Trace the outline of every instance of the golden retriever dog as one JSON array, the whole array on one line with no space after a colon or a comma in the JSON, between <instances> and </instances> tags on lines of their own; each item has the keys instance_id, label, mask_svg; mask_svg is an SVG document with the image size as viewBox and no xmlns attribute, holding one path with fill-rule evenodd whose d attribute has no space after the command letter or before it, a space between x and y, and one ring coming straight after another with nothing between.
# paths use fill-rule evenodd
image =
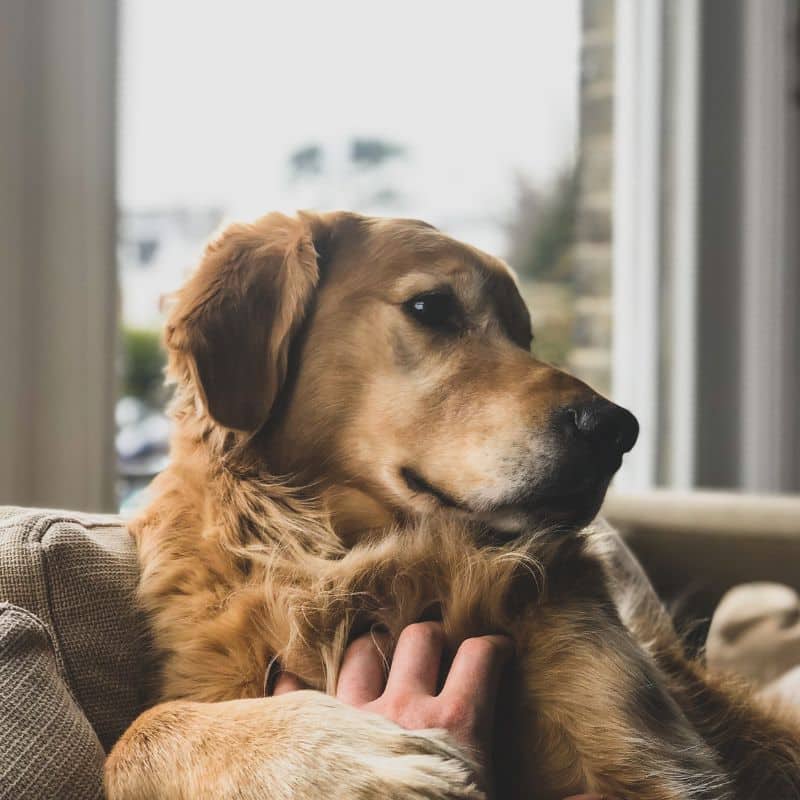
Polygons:
<instances>
[{"instance_id":1,"label":"golden retriever dog","mask_svg":"<svg viewBox=\"0 0 800 800\"><path fill-rule=\"evenodd\" d=\"M231 226L209 246L195 274L176 295L165 334L174 385L172 463L154 482L152 504L132 525L141 563L140 595L160 656L160 703L142 715L118 742L106 765L109 798L480 798L468 756L442 731L407 731L376 715L352 709L332 697L343 652L352 639L379 624L395 639L407 624L440 617L452 652L463 639L492 632L512 636L517 651L499 701L494 760L498 797L555 800L589 790L635 800L786 800L800 797L800 723L788 711L763 705L748 689L690 659L640 568L614 533L595 518L612 475L638 435L637 420L583 383L531 356L531 323L507 265L418 221L369 218L350 213L275 215ZM265 698L265 676L274 658L314 689Z\"/></svg>"}]
</instances>

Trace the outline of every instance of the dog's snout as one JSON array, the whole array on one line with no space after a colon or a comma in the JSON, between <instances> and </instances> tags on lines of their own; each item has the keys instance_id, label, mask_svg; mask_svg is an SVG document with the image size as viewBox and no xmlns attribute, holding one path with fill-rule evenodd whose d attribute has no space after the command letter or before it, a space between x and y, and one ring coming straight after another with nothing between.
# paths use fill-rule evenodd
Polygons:
<instances>
[{"instance_id":1,"label":"dog's snout","mask_svg":"<svg viewBox=\"0 0 800 800\"><path fill-rule=\"evenodd\" d=\"M568 416L578 436L588 442L593 448L613 451L620 455L632 449L638 437L639 425L633 414L621 407L604 400L596 400L588 404L568 409Z\"/></svg>"}]
</instances>

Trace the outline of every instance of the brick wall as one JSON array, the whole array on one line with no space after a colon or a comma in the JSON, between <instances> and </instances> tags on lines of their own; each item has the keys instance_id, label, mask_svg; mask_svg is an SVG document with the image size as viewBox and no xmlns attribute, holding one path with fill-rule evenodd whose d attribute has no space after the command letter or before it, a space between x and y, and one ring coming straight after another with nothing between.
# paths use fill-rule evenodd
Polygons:
<instances>
[{"instance_id":1,"label":"brick wall","mask_svg":"<svg viewBox=\"0 0 800 800\"><path fill-rule=\"evenodd\" d=\"M568 358L568 368L602 392L609 393L611 383L612 305L612 213L614 34L614 0L582 0L581 60L579 106L579 192L576 231L573 258L575 285L575 311L574 346Z\"/></svg>"}]
</instances>

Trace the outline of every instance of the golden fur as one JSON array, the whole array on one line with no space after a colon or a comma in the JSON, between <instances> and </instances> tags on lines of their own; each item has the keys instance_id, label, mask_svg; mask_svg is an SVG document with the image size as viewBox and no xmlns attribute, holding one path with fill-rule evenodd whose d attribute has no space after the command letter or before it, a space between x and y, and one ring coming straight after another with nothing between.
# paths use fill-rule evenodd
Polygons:
<instances>
[{"instance_id":1,"label":"golden fur","mask_svg":"<svg viewBox=\"0 0 800 800\"><path fill-rule=\"evenodd\" d=\"M198 270L177 296L167 327L170 375L176 384L172 464L154 481L152 504L133 526L141 564L140 596L162 658L161 703L138 719L108 757L106 780L109 797L409 798L483 797L472 781L471 759L440 732L409 732L313 691L264 699L264 676L273 657L316 689L332 694L344 649L354 636L380 623L395 639L404 625L441 615L451 649L468 636L499 631L514 637L517 658L500 700L495 759L499 797L551 799L590 790L641 800L787 800L800 794L800 723L782 709L762 707L747 689L690 661L640 568L616 535L600 522L582 528L596 511L607 483L574 499L577 516L547 494L555 467L566 459L550 422L554 409L595 397L587 386L529 357L530 322L505 265L418 222L367 219L353 214L273 216L231 228L210 246ZM443 285L452 286L467 318L460 337L440 338L409 323L402 307L408 297ZM428 483L401 480L406 466Z\"/></svg>"}]
</instances>

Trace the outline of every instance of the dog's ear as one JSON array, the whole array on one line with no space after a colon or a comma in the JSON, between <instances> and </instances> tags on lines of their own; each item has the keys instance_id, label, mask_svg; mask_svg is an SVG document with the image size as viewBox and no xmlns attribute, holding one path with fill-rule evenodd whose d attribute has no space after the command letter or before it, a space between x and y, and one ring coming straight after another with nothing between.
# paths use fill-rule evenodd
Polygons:
<instances>
[{"instance_id":1,"label":"dog's ear","mask_svg":"<svg viewBox=\"0 0 800 800\"><path fill-rule=\"evenodd\" d=\"M296 218L273 212L251 224L233 224L209 245L195 274L177 294L166 328L166 343L179 377L194 381L208 413L216 422L230 429L252 432L264 425L286 376L290 345L310 307L320 277L317 247L325 248L341 215L300 213Z\"/></svg>"}]
</instances>

